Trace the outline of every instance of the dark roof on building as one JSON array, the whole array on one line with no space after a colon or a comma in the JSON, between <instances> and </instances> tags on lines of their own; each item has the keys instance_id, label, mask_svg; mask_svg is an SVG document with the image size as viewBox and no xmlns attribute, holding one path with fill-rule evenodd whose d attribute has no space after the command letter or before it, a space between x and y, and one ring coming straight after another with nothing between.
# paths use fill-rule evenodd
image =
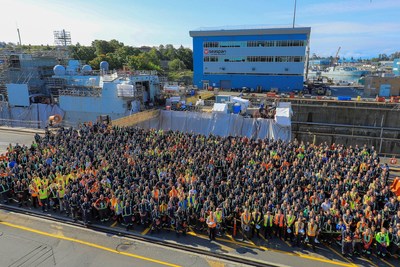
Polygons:
<instances>
[{"instance_id":1,"label":"dark roof on building","mask_svg":"<svg viewBox=\"0 0 400 267\"><path fill-rule=\"evenodd\" d=\"M189 33L191 37L212 36L223 36L258 35L262 35L285 34L306 34L309 38L311 31L311 27L297 27L293 28L259 28L237 29L202 29L191 31Z\"/></svg>"}]
</instances>

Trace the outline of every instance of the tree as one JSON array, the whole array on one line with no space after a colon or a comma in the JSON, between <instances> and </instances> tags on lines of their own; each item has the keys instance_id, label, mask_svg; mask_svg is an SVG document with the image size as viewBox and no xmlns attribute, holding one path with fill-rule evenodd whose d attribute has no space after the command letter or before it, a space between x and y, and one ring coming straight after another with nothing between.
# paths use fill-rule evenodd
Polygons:
<instances>
[{"instance_id":1,"label":"tree","mask_svg":"<svg viewBox=\"0 0 400 267\"><path fill-rule=\"evenodd\" d=\"M70 46L70 49L72 58L78 59L83 61L88 62L92 60L96 57L96 51L94 47L92 46L82 46L78 43L74 46Z\"/></svg>"},{"instance_id":2,"label":"tree","mask_svg":"<svg viewBox=\"0 0 400 267\"><path fill-rule=\"evenodd\" d=\"M147 53L151 61L152 62L158 65L160 64L160 61L162 57L161 53L154 47Z\"/></svg>"},{"instance_id":3,"label":"tree","mask_svg":"<svg viewBox=\"0 0 400 267\"><path fill-rule=\"evenodd\" d=\"M128 66L133 69L140 70L154 70L161 71L161 69L160 65L156 62L152 61L151 55L148 54L150 53L142 53L136 56L130 56L128 62Z\"/></svg>"},{"instance_id":4,"label":"tree","mask_svg":"<svg viewBox=\"0 0 400 267\"><path fill-rule=\"evenodd\" d=\"M400 58L400 51L399 51L392 53L390 56L390 60L394 60L395 59Z\"/></svg>"},{"instance_id":5,"label":"tree","mask_svg":"<svg viewBox=\"0 0 400 267\"><path fill-rule=\"evenodd\" d=\"M95 40L92 42L92 46L95 48L96 52L96 56L102 55L106 55L107 53L111 53L115 51L116 48L113 46L108 42L104 40Z\"/></svg>"},{"instance_id":6,"label":"tree","mask_svg":"<svg viewBox=\"0 0 400 267\"><path fill-rule=\"evenodd\" d=\"M113 39L109 41L109 45L113 50L113 52L118 49L125 46L124 45L123 43L118 41L114 39Z\"/></svg>"},{"instance_id":7,"label":"tree","mask_svg":"<svg viewBox=\"0 0 400 267\"><path fill-rule=\"evenodd\" d=\"M179 59L185 64L186 68L191 69L192 71L193 67L193 54L191 49L187 48L185 48L181 45L177 51L176 54L177 54L177 58Z\"/></svg>"},{"instance_id":8,"label":"tree","mask_svg":"<svg viewBox=\"0 0 400 267\"><path fill-rule=\"evenodd\" d=\"M170 71L176 71L186 69L185 63L179 59L175 59L173 60L168 63L168 67Z\"/></svg>"},{"instance_id":9,"label":"tree","mask_svg":"<svg viewBox=\"0 0 400 267\"><path fill-rule=\"evenodd\" d=\"M176 50L173 46L172 44L167 44L165 47L165 55L164 55L166 60L172 60L178 57L177 56Z\"/></svg>"},{"instance_id":10,"label":"tree","mask_svg":"<svg viewBox=\"0 0 400 267\"><path fill-rule=\"evenodd\" d=\"M120 69L122 68L122 64L115 56L115 54L111 53L110 53L106 55L100 55L96 57L92 60L88 62L92 67L94 69L99 69L100 67L100 63L103 61L107 61L109 64L109 69Z\"/></svg>"},{"instance_id":11,"label":"tree","mask_svg":"<svg viewBox=\"0 0 400 267\"><path fill-rule=\"evenodd\" d=\"M379 58L380 61L385 61L389 60L389 56L388 58L387 54L383 53L385 54L379 54L378 58Z\"/></svg>"}]
</instances>

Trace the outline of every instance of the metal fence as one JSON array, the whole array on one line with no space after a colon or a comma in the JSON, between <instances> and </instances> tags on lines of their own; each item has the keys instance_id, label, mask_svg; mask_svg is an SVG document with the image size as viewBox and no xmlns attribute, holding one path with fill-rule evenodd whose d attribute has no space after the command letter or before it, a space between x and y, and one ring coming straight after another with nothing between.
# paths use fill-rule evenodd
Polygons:
<instances>
[{"instance_id":1,"label":"metal fence","mask_svg":"<svg viewBox=\"0 0 400 267\"><path fill-rule=\"evenodd\" d=\"M0 119L0 126L15 127L25 128L40 129L44 129L48 124L47 122L45 123L41 121L32 121L22 120L4 119Z\"/></svg>"}]
</instances>

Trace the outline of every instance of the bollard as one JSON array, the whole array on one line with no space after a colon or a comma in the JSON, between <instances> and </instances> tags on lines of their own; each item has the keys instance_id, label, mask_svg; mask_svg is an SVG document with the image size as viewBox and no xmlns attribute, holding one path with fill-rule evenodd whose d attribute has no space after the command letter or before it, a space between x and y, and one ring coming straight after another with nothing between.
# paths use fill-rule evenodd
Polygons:
<instances>
[{"instance_id":1,"label":"bollard","mask_svg":"<svg viewBox=\"0 0 400 267\"><path fill-rule=\"evenodd\" d=\"M236 230L237 232L236 228L237 228L236 218L234 218L234 222L233 233L233 237L237 236L236 235Z\"/></svg>"}]
</instances>

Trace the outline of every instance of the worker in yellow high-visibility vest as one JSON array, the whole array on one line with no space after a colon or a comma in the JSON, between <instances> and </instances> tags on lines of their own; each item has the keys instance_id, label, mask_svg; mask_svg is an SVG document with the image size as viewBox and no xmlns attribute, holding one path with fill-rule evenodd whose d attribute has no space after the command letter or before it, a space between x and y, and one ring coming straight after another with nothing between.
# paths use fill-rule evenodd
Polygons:
<instances>
[{"instance_id":1,"label":"worker in yellow high-visibility vest","mask_svg":"<svg viewBox=\"0 0 400 267\"><path fill-rule=\"evenodd\" d=\"M265 239L269 238L270 239L272 238L273 228L273 216L272 216L270 211L266 211L268 212L264 215L263 223L264 221L264 237Z\"/></svg>"},{"instance_id":2,"label":"worker in yellow high-visibility vest","mask_svg":"<svg viewBox=\"0 0 400 267\"><path fill-rule=\"evenodd\" d=\"M48 190L47 186L44 185L39 188L39 195L40 203L42 206L42 211L45 212L47 211L48 205Z\"/></svg>"},{"instance_id":3,"label":"worker in yellow high-visibility vest","mask_svg":"<svg viewBox=\"0 0 400 267\"><path fill-rule=\"evenodd\" d=\"M307 226L307 234L310 245L311 243L312 248L314 251L316 250L315 245L315 240L317 232L317 225L314 220L315 219L311 218L310 221Z\"/></svg>"}]
</instances>

